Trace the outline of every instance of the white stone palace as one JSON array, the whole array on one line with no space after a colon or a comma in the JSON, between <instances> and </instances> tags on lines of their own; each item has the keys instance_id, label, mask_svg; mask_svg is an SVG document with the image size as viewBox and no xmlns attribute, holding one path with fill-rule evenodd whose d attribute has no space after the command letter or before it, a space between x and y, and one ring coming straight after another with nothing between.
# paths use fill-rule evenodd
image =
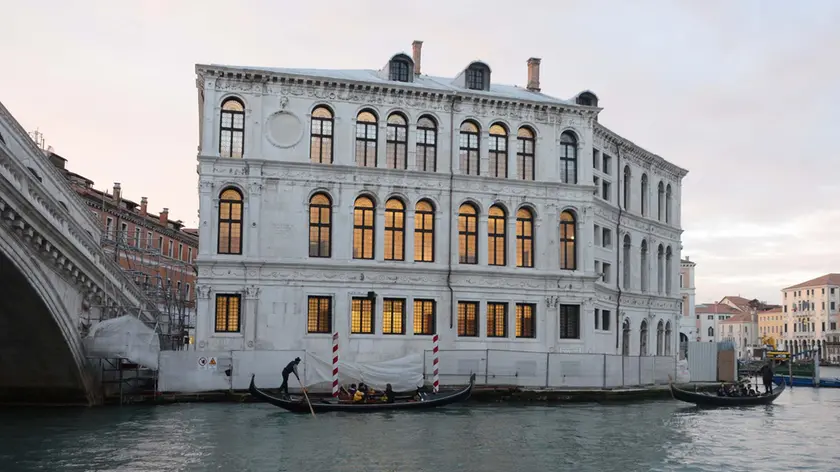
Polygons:
<instances>
[{"instance_id":1,"label":"white stone palace","mask_svg":"<svg viewBox=\"0 0 840 472\"><path fill-rule=\"evenodd\" d=\"M538 58L527 60L527 87L495 84L489 64L474 60L452 78L421 74L421 43L415 41L412 54L396 53L379 70L322 70L196 65L199 111L200 240L196 337L199 350L300 350L329 354L333 332L340 333L342 358L363 362L392 358L431 349L431 335L438 332L442 350L503 350L675 356L677 348L680 307L679 279L681 182L687 171L638 146L598 123L598 96L587 90L567 100L540 93Z\"/></svg>"}]
</instances>

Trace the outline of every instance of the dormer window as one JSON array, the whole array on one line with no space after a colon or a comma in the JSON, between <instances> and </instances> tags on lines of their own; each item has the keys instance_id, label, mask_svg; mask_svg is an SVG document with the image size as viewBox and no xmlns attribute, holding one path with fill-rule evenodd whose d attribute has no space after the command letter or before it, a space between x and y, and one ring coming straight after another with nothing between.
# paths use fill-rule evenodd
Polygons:
<instances>
[{"instance_id":1,"label":"dormer window","mask_svg":"<svg viewBox=\"0 0 840 472\"><path fill-rule=\"evenodd\" d=\"M388 65L388 74L389 80L403 82L413 82L413 71L414 65L410 57L404 54L400 53L391 58Z\"/></svg>"},{"instance_id":2,"label":"dormer window","mask_svg":"<svg viewBox=\"0 0 840 472\"><path fill-rule=\"evenodd\" d=\"M484 90L484 70L478 67L472 67L467 70L466 80L466 84L467 88L475 90Z\"/></svg>"},{"instance_id":3,"label":"dormer window","mask_svg":"<svg viewBox=\"0 0 840 472\"><path fill-rule=\"evenodd\" d=\"M583 106L598 107L598 98L594 93L587 91L581 93L577 96L576 103Z\"/></svg>"},{"instance_id":4,"label":"dormer window","mask_svg":"<svg viewBox=\"0 0 840 472\"><path fill-rule=\"evenodd\" d=\"M404 61L395 60L391 62L390 69L390 80L405 82L409 82L409 64Z\"/></svg>"}]
</instances>

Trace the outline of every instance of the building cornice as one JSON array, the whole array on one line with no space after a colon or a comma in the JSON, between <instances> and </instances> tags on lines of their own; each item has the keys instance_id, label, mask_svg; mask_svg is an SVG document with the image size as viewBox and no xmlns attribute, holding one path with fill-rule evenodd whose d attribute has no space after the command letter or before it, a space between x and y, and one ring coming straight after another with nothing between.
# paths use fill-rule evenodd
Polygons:
<instances>
[{"instance_id":1,"label":"building cornice","mask_svg":"<svg viewBox=\"0 0 840 472\"><path fill-rule=\"evenodd\" d=\"M595 136L616 147L620 147L622 151L621 158L630 160L639 166L648 169L657 171L666 175L675 181L680 182L688 173L689 171L669 162L660 156L648 151L625 138L612 131L600 123L596 123L594 128Z\"/></svg>"},{"instance_id":2,"label":"building cornice","mask_svg":"<svg viewBox=\"0 0 840 472\"><path fill-rule=\"evenodd\" d=\"M110 216L118 217L122 220L130 222L147 230L151 230L177 240L188 244L195 248L198 247L199 238L191 234L181 230L176 230L159 224L152 218L145 218L141 215L118 209L112 205L106 204L107 208L103 208L102 202L96 199L85 198L86 204L92 209L103 212Z\"/></svg>"},{"instance_id":3,"label":"building cornice","mask_svg":"<svg viewBox=\"0 0 840 472\"><path fill-rule=\"evenodd\" d=\"M675 242L679 242L683 230L646 217L630 212L622 212L620 225L620 228L625 229L629 228L646 234L669 240ZM614 224L619 222L618 210L613 205L596 198L594 201L594 211L596 216L603 218Z\"/></svg>"},{"instance_id":4,"label":"building cornice","mask_svg":"<svg viewBox=\"0 0 840 472\"><path fill-rule=\"evenodd\" d=\"M527 113L533 113L532 121L545 122L560 115L577 115L592 123L602 108L581 106L576 104L511 98L483 93L473 93L469 89L445 91L416 84L406 85L396 82L386 84L349 79L341 79L269 70L261 70L228 66L196 64L196 71L199 81L203 83L198 90L206 90L209 83L217 90L249 93L262 95L275 94L301 96L328 101L333 100L365 103L371 105L386 103L449 112L453 100L457 103L455 111L464 111L458 106L472 105L472 111L496 117L521 117Z\"/></svg>"},{"instance_id":5,"label":"building cornice","mask_svg":"<svg viewBox=\"0 0 840 472\"><path fill-rule=\"evenodd\" d=\"M227 182L240 182L259 190L263 180L277 179L286 182L304 182L311 187L313 182L356 183L364 185L387 186L431 190L448 191L450 183L449 173L435 173L419 171L289 162L283 162L255 159L225 159L209 156L199 156L202 177L199 185L202 190L216 190L215 185ZM458 191L479 194L495 194L538 199L566 199L577 202L590 202L595 185L569 184L560 182L502 179L454 174L452 186Z\"/></svg>"}]
</instances>

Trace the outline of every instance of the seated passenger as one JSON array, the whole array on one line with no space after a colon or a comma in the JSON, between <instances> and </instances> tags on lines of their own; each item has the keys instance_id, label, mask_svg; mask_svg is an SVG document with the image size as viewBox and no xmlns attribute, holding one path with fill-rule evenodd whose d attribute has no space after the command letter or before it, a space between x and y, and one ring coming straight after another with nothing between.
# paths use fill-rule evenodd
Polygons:
<instances>
[{"instance_id":1,"label":"seated passenger","mask_svg":"<svg viewBox=\"0 0 840 472\"><path fill-rule=\"evenodd\" d=\"M354 396L357 390L357 387L355 383L352 383L348 391L351 397Z\"/></svg>"},{"instance_id":2,"label":"seated passenger","mask_svg":"<svg viewBox=\"0 0 840 472\"><path fill-rule=\"evenodd\" d=\"M727 396L728 394L727 390L726 385L722 382L719 387L717 391L717 396Z\"/></svg>"},{"instance_id":3,"label":"seated passenger","mask_svg":"<svg viewBox=\"0 0 840 472\"><path fill-rule=\"evenodd\" d=\"M382 400L387 403L394 403L395 397L392 387L390 383L389 382L386 386Z\"/></svg>"},{"instance_id":4,"label":"seated passenger","mask_svg":"<svg viewBox=\"0 0 840 472\"><path fill-rule=\"evenodd\" d=\"M365 398L365 396L364 392L360 389L353 394L352 400L354 402L363 402Z\"/></svg>"}]
</instances>

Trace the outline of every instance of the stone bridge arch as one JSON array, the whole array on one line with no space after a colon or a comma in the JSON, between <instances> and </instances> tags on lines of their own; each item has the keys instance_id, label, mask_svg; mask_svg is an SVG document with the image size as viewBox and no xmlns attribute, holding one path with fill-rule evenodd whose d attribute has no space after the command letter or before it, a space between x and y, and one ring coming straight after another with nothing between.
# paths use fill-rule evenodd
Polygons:
<instances>
[{"instance_id":1,"label":"stone bridge arch","mask_svg":"<svg viewBox=\"0 0 840 472\"><path fill-rule=\"evenodd\" d=\"M82 308L82 294L33 256L28 249L16 244L5 225L0 225L0 373L0 402L13 403L75 403L90 404L96 402L93 379L87 368L83 345L79 330L79 313Z\"/></svg>"}]
</instances>

